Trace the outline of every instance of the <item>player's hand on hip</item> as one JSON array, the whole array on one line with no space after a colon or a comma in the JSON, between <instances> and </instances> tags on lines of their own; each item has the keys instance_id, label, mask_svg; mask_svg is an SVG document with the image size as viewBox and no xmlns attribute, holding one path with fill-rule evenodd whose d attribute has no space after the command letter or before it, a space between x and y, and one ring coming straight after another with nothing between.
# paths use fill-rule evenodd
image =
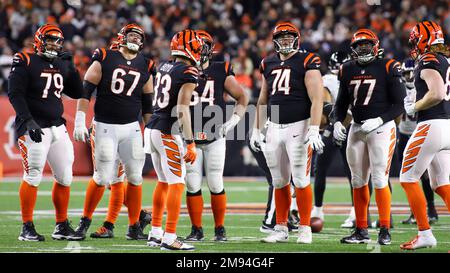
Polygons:
<instances>
[{"instance_id":1,"label":"player's hand on hip","mask_svg":"<svg viewBox=\"0 0 450 273\"><path fill-rule=\"evenodd\" d=\"M257 152L261 151L261 145L262 139L261 135L262 135L259 129L255 128L254 127L250 138L250 146L253 151Z\"/></svg>"},{"instance_id":2,"label":"player's hand on hip","mask_svg":"<svg viewBox=\"0 0 450 273\"><path fill-rule=\"evenodd\" d=\"M75 120L73 135L75 141L78 141L87 142L89 138L89 132L85 124L85 118L86 114L85 113L81 111L77 111L76 115Z\"/></svg>"},{"instance_id":3,"label":"player's hand on hip","mask_svg":"<svg viewBox=\"0 0 450 273\"><path fill-rule=\"evenodd\" d=\"M195 161L197 156L196 147L195 142L194 142L187 144L187 151L183 158L184 158L185 162L188 163L194 164Z\"/></svg>"},{"instance_id":4,"label":"player's hand on hip","mask_svg":"<svg viewBox=\"0 0 450 273\"><path fill-rule=\"evenodd\" d=\"M345 141L346 137L347 137L346 133L347 133L345 126L340 122L339 121L335 123L334 122L333 137L334 139L340 142Z\"/></svg>"},{"instance_id":5,"label":"player's hand on hip","mask_svg":"<svg viewBox=\"0 0 450 273\"><path fill-rule=\"evenodd\" d=\"M323 142L319 132L319 126L310 126L307 133L305 141L305 144L310 145L311 145L313 150L320 154L323 152L323 149L325 145L324 142Z\"/></svg>"},{"instance_id":6,"label":"player's hand on hip","mask_svg":"<svg viewBox=\"0 0 450 273\"><path fill-rule=\"evenodd\" d=\"M27 121L26 122L26 130L27 130L30 137L34 142L38 143L42 142L42 135L44 135L44 134L40 126L36 123L34 119L33 120L32 118Z\"/></svg>"},{"instance_id":7,"label":"player's hand on hip","mask_svg":"<svg viewBox=\"0 0 450 273\"><path fill-rule=\"evenodd\" d=\"M233 129L239 122L240 121L240 117L236 114L233 114L230 119L226 122L220 127L219 132L221 137L225 137L229 131Z\"/></svg>"},{"instance_id":8,"label":"player's hand on hip","mask_svg":"<svg viewBox=\"0 0 450 273\"><path fill-rule=\"evenodd\" d=\"M381 117L377 117L379 118L375 118L364 120L362 121L363 125L362 123L361 129L364 133L368 133L376 129L382 125L383 123L383 119L382 121Z\"/></svg>"}]
</instances>

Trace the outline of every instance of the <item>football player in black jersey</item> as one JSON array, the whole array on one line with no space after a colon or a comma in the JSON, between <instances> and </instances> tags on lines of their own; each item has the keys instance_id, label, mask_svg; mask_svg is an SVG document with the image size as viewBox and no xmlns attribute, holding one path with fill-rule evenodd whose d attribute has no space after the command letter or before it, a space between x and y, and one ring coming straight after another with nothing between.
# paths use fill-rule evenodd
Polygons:
<instances>
[{"instance_id":1,"label":"football player in black jersey","mask_svg":"<svg viewBox=\"0 0 450 273\"><path fill-rule=\"evenodd\" d=\"M146 245L153 247L159 247L163 250L195 250L193 246L185 243L177 237L176 230L184 187L187 163L195 164L197 152L192 131L189 105L198 79L199 73L196 67L200 66L203 47L203 40L197 36L196 32L192 30L184 30L175 34L171 41L171 55L175 57L173 61L163 62L159 64L156 71L153 104L153 114L150 121L147 125L144 133L145 151L151 155L158 179L157 185L153 192L152 221L152 228ZM165 230L162 229L162 218L166 207L167 209L167 217ZM183 137L186 144L186 153L183 143Z\"/></svg>"},{"instance_id":2,"label":"football player in black jersey","mask_svg":"<svg viewBox=\"0 0 450 273\"><path fill-rule=\"evenodd\" d=\"M190 105L191 113L192 128L196 145L197 157L195 163L186 165L186 179L187 195L186 202L192 225L191 233L186 237L186 241L202 241L204 237L202 225L203 199L201 189L204 166L206 179L211 195L211 206L214 218L214 241L227 241L224 225L226 206L226 196L223 183L223 171L225 162L226 134L236 126L245 112L249 99L245 92L235 79L233 70L229 62L216 62L210 61L214 48L214 41L210 34L203 30L197 30L197 35L205 42L201 68L203 75L199 78L198 85L194 91ZM226 105L224 99L225 91L238 102L228 122L223 123L226 113Z\"/></svg>"},{"instance_id":3,"label":"football player in black jersey","mask_svg":"<svg viewBox=\"0 0 450 273\"><path fill-rule=\"evenodd\" d=\"M72 178L72 166L74 159L73 145L68 135L63 116L63 104L61 98L63 93L74 99L81 98L83 91L82 82L69 53L62 52L64 37L60 28L55 25L47 24L40 27L35 33L34 42L35 54L29 54L25 52L16 53L13 60L12 68L9 78L8 96L16 112L16 118L15 122L24 170L23 180L21 184L19 192L23 224L22 231L18 239L25 241L43 241L44 237L36 232L33 222L33 212L36 201L38 187L41 181L46 160L51 167L55 180L52 192L52 198L56 212L56 227L51 237L56 240L75 239L75 234L67 219L67 214Z\"/></svg>"},{"instance_id":4,"label":"football player in black jersey","mask_svg":"<svg viewBox=\"0 0 450 273\"><path fill-rule=\"evenodd\" d=\"M412 250L420 248L437 246L437 241L433 235L427 218L426 201L418 182L423 173L428 169L429 176L432 189L443 199L448 209L450 210L450 185L449 181L450 169L450 62L450 53L445 44L442 29L436 22L424 21L417 24L410 33L409 42L412 50L411 55L416 61L414 72L414 83L416 90L416 97L406 97L404 103L405 113L412 116L417 113L417 126L408 142L404 151L400 179L401 184L406 193L409 204L417 222L418 234L414 239L401 245L401 249Z\"/></svg>"},{"instance_id":5,"label":"football player in black jersey","mask_svg":"<svg viewBox=\"0 0 450 273\"><path fill-rule=\"evenodd\" d=\"M77 229L77 233L83 240L90 224L93 213L102 196L106 185L111 183L111 199L119 199L118 204L122 204L125 196L128 208L129 226L126 238L130 240L146 240L139 222L139 218L141 210L142 182L142 171L145 160L145 155L142 144L142 136L140 126L138 122L141 112L145 123L149 120L151 109L151 94L153 90L153 82L152 78L153 62L138 52L143 48L145 34L142 28L136 24L128 24L119 31L117 39L119 50L96 49L92 57L91 65L85 75L84 85L86 96L79 101L75 121L74 139L80 141L87 141L88 131L85 125L85 114L88 108L91 95L97 89L96 101L94 108L95 116L92 128L91 143L93 149L94 175L87 187L83 216ZM121 161L128 183L124 194L123 179L117 179L118 166ZM109 224L105 227L112 229L112 222L116 219L106 219Z\"/></svg>"},{"instance_id":6,"label":"football player in black jersey","mask_svg":"<svg viewBox=\"0 0 450 273\"><path fill-rule=\"evenodd\" d=\"M320 57L313 53L299 51L300 39L300 32L292 23L283 22L276 25L272 33L276 53L264 58L260 67L262 75L262 86L257 105L257 112L255 122L250 141L253 149L258 150L260 146L260 131L266 121L263 108L268 105L270 114L264 154L271 174L275 191L276 225L272 233L261 241L269 243L286 242L288 238L288 229L287 225L291 199L290 180L291 172L296 193L296 197L300 218L299 232L297 243L311 244L312 240L312 234L310 224L310 217L312 206L312 191L310 183L310 170L313 150L321 151L324 145L319 134L319 126L321 119L323 103L323 85L320 70Z\"/></svg>"},{"instance_id":7,"label":"football player in black jersey","mask_svg":"<svg viewBox=\"0 0 450 273\"><path fill-rule=\"evenodd\" d=\"M396 141L396 127L394 119L403 113L403 99L406 95L404 85L401 80L400 64L392 59L377 58L379 46L379 39L370 29L360 29L352 36L351 48L355 56L353 60L342 65L339 72L340 88L335 107L336 119L333 136L340 142L346 139L346 130L342 123L347 115L347 111L350 105L353 116L353 121L350 128L347 146L347 158L352 177L353 194L356 219L356 228L350 236L341 239L341 243L370 243L370 238L368 234L367 211L370 199L368 184L370 175L374 187L379 214L380 230L377 242L382 245L391 244L391 237L389 231L390 219L391 193L388 184L389 172Z\"/></svg>"}]
</instances>

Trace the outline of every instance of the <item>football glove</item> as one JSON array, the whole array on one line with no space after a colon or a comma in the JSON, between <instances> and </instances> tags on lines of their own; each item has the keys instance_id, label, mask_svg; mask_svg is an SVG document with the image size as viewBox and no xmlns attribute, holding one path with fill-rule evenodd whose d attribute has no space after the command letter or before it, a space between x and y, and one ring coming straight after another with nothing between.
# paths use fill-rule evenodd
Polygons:
<instances>
[{"instance_id":1,"label":"football glove","mask_svg":"<svg viewBox=\"0 0 450 273\"><path fill-rule=\"evenodd\" d=\"M239 122L240 121L240 117L236 114L233 114L230 119L226 122L220 127L219 132L221 137L225 137L229 131L233 129Z\"/></svg>"},{"instance_id":2,"label":"football glove","mask_svg":"<svg viewBox=\"0 0 450 273\"><path fill-rule=\"evenodd\" d=\"M250 138L250 146L252 150L256 152L260 152L261 150L261 144L263 137L260 130L254 127Z\"/></svg>"},{"instance_id":3,"label":"football glove","mask_svg":"<svg viewBox=\"0 0 450 273\"><path fill-rule=\"evenodd\" d=\"M185 155L184 154L184 159L186 163L192 162L190 163L193 164L194 164L197 155L195 142L193 142L187 145L187 151Z\"/></svg>"},{"instance_id":4,"label":"football glove","mask_svg":"<svg viewBox=\"0 0 450 273\"><path fill-rule=\"evenodd\" d=\"M78 141L87 142L89 138L89 133L87 128L85 124L85 118L86 114L82 111L77 111L75 119L74 126L73 136L75 141Z\"/></svg>"},{"instance_id":5,"label":"football glove","mask_svg":"<svg viewBox=\"0 0 450 273\"><path fill-rule=\"evenodd\" d=\"M42 135L44 135L44 134L40 126L36 123L34 119L33 120L32 118L27 121L26 122L26 130L27 130L30 137L34 142L38 143L42 142Z\"/></svg>"},{"instance_id":6,"label":"football glove","mask_svg":"<svg viewBox=\"0 0 450 273\"><path fill-rule=\"evenodd\" d=\"M414 116L417 111L416 112L415 105L415 101L410 98L408 96L404 98L404 107L405 111L408 116Z\"/></svg>"},{"instance_id":7,"label":"football glove","mask_svg":"<svg viewBox=\"0 0 450 273\"><path fill-rule=\"evenodd\" d=\"M346 137L346 129L344 125L340 122L339 121L335 123L334 122L333 138L338 141L338 143L345 141Z\"/></svg>"},{"instance_id":8,"label":"football glove","mask_svg":"<svg viewBox=\"0 0 450 273\"><path fill-rule=\"evenodd\" d=\"M367 134L381 126L383 123L383 119L382 121L381 117L377 117L379 118L375 118L364 120L362 122L361 130L365 133Z\"/></svg>"},{"instance_id":9,"label":"football glove","mask_svg":"<svg viewBox=\"0 0 450 273\"><path fill-rule=\"evenodd\" d=\"M319 133L319 126L310 126L307 133L306 138L305 144L310 145L312 146L313 150L320 154L323 152L323 149L325 145L323 142L321 137Z\"/></svg>"}]
</instances>

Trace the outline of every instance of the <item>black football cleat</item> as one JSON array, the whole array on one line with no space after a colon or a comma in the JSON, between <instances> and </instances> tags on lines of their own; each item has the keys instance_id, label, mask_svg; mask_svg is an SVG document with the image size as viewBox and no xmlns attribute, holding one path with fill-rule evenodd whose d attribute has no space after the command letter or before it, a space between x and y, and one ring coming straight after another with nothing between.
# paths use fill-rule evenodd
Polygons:
<instances>
[{"instance_id":1,"label":"black football cleat","mask_svg":"<svg viewBox=\"0 0 450 273\"><path fill-rule=\"evenodd\" d=\"M142 230L144 230L147 225L151 224L152 218L152 213L142 209L140 212L139 221L140 225Z\"/></svg>"},{"instance_id":2,"label":"black football cleat","mask_svg":"<svg viewBox=\"0 0 450 273\"><path fill-rule=\"evenodd\" d=\"M227 241L226 232L224 226L220 226L215 228L215 232L214 241L220 242L224 242Z\"/></svg>"},{"instance_id":3,"label":"black football cleat","mask_svg":"<svg viewBox=\"0 0 450 273\"><path fill-rule=\"evenodd\" d=\"M18 240L23 241L36 241L34 242L41 241L45 241L45 237L41 235L36 232L35 227L33 222L29 221L30 222L23 223L22 230L18 238Z\"/></svg>"},{"instance_id":4,"label":"black football cleat","mask_svg":"<svg viewBox=\"0 0 450 273\"><path fill-rule=\"evenodd\" d=\"M428 215L429 225L434 224L438 222L438 215L436 210L434 206L433 204L433 206L429 206L428 209L427 213Z\"/></svg>"},{"instance_id":5,"label":"black football cleat","mask_svg":"<svg viewBox=\"0 0 450 273\"><path fill-rule=\"evenodd\" d=\"M144 234L141 227L140 226L139 222L137 222L133 225L128 227L128 231L126 235L126 239L129 240L147 240L147 236L145 235Z\"/></svg>"},{"instance_id":6,"label":"black football cleat","mask_svg":"<svg viewBox=\"0 0 450 273\"><path fill-rule=\"evenodd\" d=\"M346 237L342 238L340 242L346 244L354 244L369 243L371 240L369 236L368 231L366 228L356 228L351 235Z\"/></svg>"},{"instance_id":7,"label":"black football cleat","mask_svg":"<svg viewBox=\"0 0 450 273\"><path fill-rule=\"evenodd\" d=\"M204 235L202 227L197 227L193 225L192 225L191 229L191 233L185 238L185 241L193 242L197 242L205 240L204 239Z\"/></svg>"},{"instance_id":8,"label":"black football cleat","mask_svg":"<svg viewBox=\"0 0 450 273\"><path fill-rule=\"evenodd\" d=\"M102 226L98 228L95 232L90 234L91 239L92 238L96 238L105 239L114 238L114 231L113 233L114 226L112 223L105 221Z\"/></svg>"},{"instance_id":9,"label":"black football cleat","mask_svg":"<svg viewBox=\"0 0 450 273\"><path fill-rule=\"evenodd\" d=\"M377 242L378 240L378 244L383 245L390 245L391 243L391 236L389 232L389 229L385 227L381 227L379 232Z\"/></svg>"},{"instance_id":10,"label":"black football cleat","mask_svg":"<svg viewBox=\"0 0 450 273\"><path fill-rule=\"evenodd\" d=\"M51 236L53 240L77 240L78 236L76 236L75 232L71 226L68 220L63 221L65 222L60 222L56 223L56 225L54 231Z\"/></svg>"},{"instance_id":11,"label":"black football cleat","mask_svg":"<svg viewBox=\"0 0 450 273\"><path fill-rule=\"evenodd\" d=\"M409 217L406 219L401 221L402 224L416 224L416 221L414 215L411 213Z\"/></svg>"},{"instance_id":12,"label":"black football cleat","mask_svg":"<svg viewBox=\"0 0 450 273\"><path fill-rule=\"evenodd\" d=\"M86 234L91 224L91 219L90 219L86 217L82 217L80 220L79 224L75 230L74 239L72 240L83 240L86 238Z\"/></svg>"}]
</instances>

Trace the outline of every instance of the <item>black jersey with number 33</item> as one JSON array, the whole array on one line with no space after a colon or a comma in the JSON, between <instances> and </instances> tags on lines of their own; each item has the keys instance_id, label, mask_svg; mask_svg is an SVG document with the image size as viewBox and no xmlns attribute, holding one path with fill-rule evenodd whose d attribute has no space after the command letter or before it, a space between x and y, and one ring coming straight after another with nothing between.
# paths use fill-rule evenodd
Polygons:
<instances>
[{"instance_id":1,"label":"black jersey with number 33","mask_svg":"<svg viewBox=\"0 0 450 273\"><path fill-rule=\"evenodd\" d=\"M47 128L53 126L58 126L66 122L62 117L64 109L61 99L61 94L63 93L74 99L81 98L83 90L82 82L78 73L71 60L64 60L60 58L56 58L51 60L36 54L30 54L23 52L15 54L9 79L8 86L8 94L10 101L16 112L16 117L15 124L18 136L24 135L26 131L25 122L29 119L33 118L41 128Z\"/></svg>"},{"instance_id":2,"label":"black jersey with number 33","mask_svg":"<svg viewBox=\"0 0 450 273\"><path fill-rule=\"evenodd\" d=\"M429 89L425 81L421 78L420 74L423 69L432 69L438 71L444 81L446 90L445 88L446 93L443 101L436 105L428 109L418 112L418 122L431 119L450 119L450 59L448 59L444 56L440 54L427 53L427 54L422 55L418 62L417 66L415 70L415 85L417 93L416 96L416 101L422 99L428 91Z\"/></svg>"},{"instance_id":3,"label":"black jersey with number 33","mask_svg":"<svg viewBox=\"0 0 450 273\"><path fill-rule=\"evenodd\" d=\"M167 62L163 62L159 64L156 70L156 75L154 81L153 110L153 113L149 122L146 127L152 129L157 129L166 134L175 134L180 132L178 130L172 131L172 127L177 121L177 115L176 108L178 101L178 95L181 88L184 84L189 83L197 84L198 76L198 70L193 66L180 62L169 61Z\"/></svg>"},{"instance_id":4,"label":"black jersey with number 33","mask_svg":"<svg viewBox=\"0 0 450 273\"><path fill-rule=\"evenodd\" d=\"M392 59L377 59L366 65L361 65L355 60L344 63L341 67L338 76L340 83L340 87L338 96L335 107L336 119L342 122L345 118L350 104L354 122L361 124L363 120L381 117L384 123L394 119L404 112L403 101L406 94L406 90L404 85L401 80L400 68L400 64Z\"/></svg>"},{"instance_id":5,"label":"black jersey with number 33","mask_svg":"<svg viewBox=\"0 0 450 273\"><path fill-rule=\"evenodd\" d=\"M317 54L301 51L299 51L283 62L276 53L265 58L261 63L260 70L266 80L269 99L269 116L272 122L283 124L291 123L307 119L310 117L311 102L307 92L304 79L307 71L314 69L319 70L321 61Z\"/></svg>"},{"instance_id":6,"label":"black jersey with number 33","mask_svg":"<svg viewBox=\"0 0 450 273\"><path fill-rule=\"evenodd\" d=\"M94 108L95 116L95 120L101 122L111 124L125 124L137 121L142 107L142 99L143 87L148 80L154 69L154 65L153 61L146 58L140 53L132 60L125 59L120 51L116 50L108 50L101 48L95 50L91 62L97 61L101 64L102 70L102 77L97 89L97 96Z\"/></svg>"}]
</instances>

